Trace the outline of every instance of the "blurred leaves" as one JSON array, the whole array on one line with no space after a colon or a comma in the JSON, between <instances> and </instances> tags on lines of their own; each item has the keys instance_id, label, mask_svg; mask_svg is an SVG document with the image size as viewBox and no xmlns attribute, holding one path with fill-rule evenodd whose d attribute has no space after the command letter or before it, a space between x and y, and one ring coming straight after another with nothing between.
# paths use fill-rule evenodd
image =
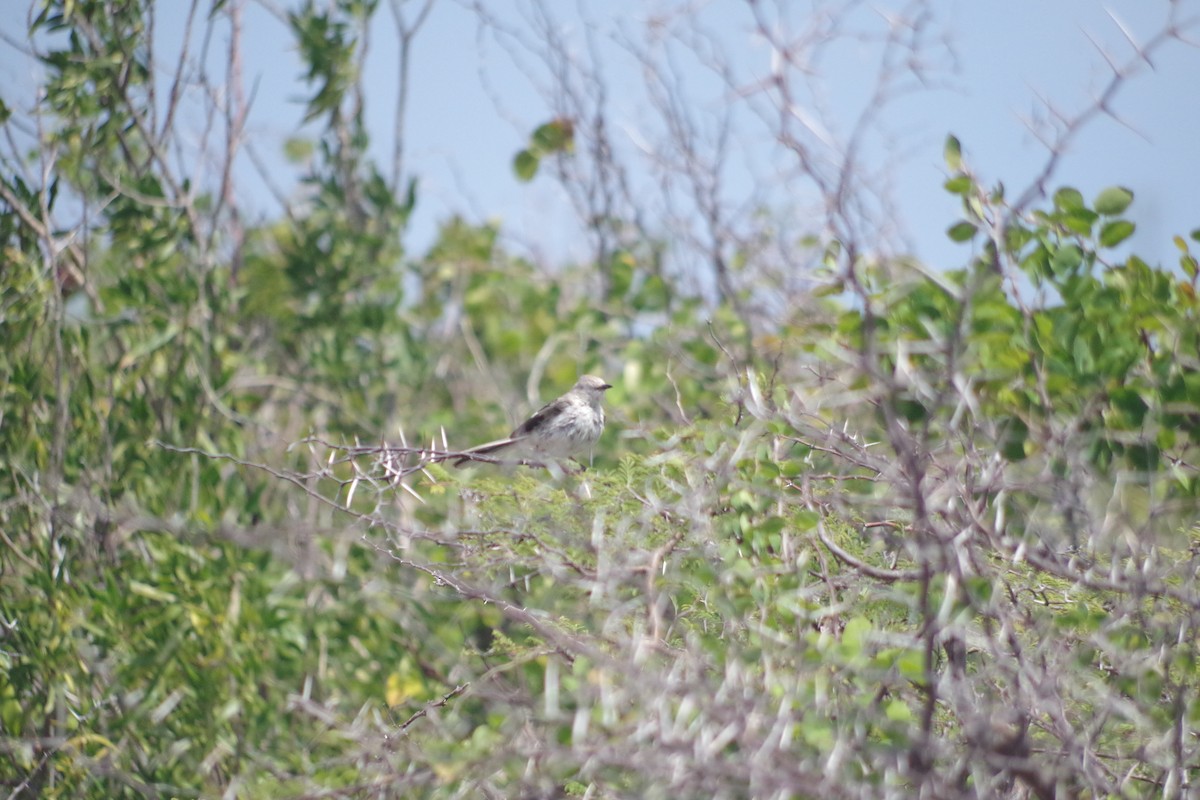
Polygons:
<instances>
[{"instance_id":1,"label":"blurred leaves","mask_svg":"<svg viewBox=\"0 0 1200 800\"><path fill-rule=\"evenodd\" d=\"M523 182L529 182L536 176L542 160L551 155L558 154L569 155L574 152L574 124L570 119L560 118L540 125L531 135L527 147L517 152L513 160L513 170L518 179Z\"/></svg>"}]
</instances>

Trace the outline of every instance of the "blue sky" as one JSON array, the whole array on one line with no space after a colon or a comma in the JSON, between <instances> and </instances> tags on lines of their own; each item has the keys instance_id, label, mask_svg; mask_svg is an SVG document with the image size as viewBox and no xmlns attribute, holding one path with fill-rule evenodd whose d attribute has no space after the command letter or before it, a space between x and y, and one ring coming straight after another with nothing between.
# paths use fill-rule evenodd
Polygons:
<instances>
[{"instance_id":1,"label":"blue sky","mask_svg":"<svg viewBox=\"0 0 1200 800\"><path fill-rule=\"evenodd\" d=\"M1163 25L1169 3L1146 0L950 0L934 4L930 28L950 43L950 49L935 48L936 78L927 90L902 97L886 109L868 153L890 181L901 242L933 266L959 266L969 253L943 236L957 214L956 201L943 193L942 141L950 131L962 140L969 163L987 181L1003 180L1011 198L1027 185L1048 157L1027 123L1046 116L1047 103L1070 116L1086 107L1112 76L1104 54L1125 65L1136 55L1122 28L1142 42ZM440 0L415 42L406 146L408 172L420 178L421 191L409 243L417 252L432 240L438 222L457 212L473 220L498 219L515 245L551 260L583 256L574 218L557 186L544 176L527 185L515 180L509 164L531 130L552 114L495 38L481 34L478 19L465 1ZM1122 184L1135 190L1133 249L1154 261L1174 263L1172 236L1200 227L1200 48L1175 40L1159 50L1122 89L1113 108L1122 121L1100 117L1083 129L1061 162L1051 185L1073 184L1089 198L1106 185ZM285 191L293 190L295 175L277 154L285 139L297 133L305 87L283 23L253 3L245 11L246 65L254 103L249 129ZM611 119L632 154L648 117L636 67L613 39L636 29L657 10L680 3L582 2L550 4L570 43L584 54L583 29L591 25L612 86ZM813 79L829 101L829 124L848 123L861 110L877 64L871 47L851 41L831 49L814 68ZM385 163L391 156L396 53L386 1L373 31L368 66L368 118L377 155ZM754 33L743 2L725 1L693 4L697 19L721 41L740 76L764 75L768 69L771 51ZM771 163L779 156L749 132L737 142L744 158L730 165L728 179L731 198L792 167ZM33 83L34 69L8 45L0 48L0 76L9 88L1 94L10 105ZM683 73L701 115L721 102L723 89L700 69L683 64ZM247 169L242 186L253 219L277 213L270 194ZM184 2L159 5L162 44L179 39ZM520 30L528 2L506 1L483 3L500 22ZM865 26L906 4L882 0L855 12ZM10 20L26 16L25 0L0 0L0 11ZM830 2L801 2L789 6L798 25L814 6L838 5ZM1182 16L1200 20L1200 0L1179 0ZM224 58L223 29L218 29L211 64ZM797 226L803 226L803 187L797 187ZM1200 24L1190 28L1190 39L1200 42Z\"/></svg>"},{"instance_id":2,"label":"blue sky","mask_svg":"<svg viewBox=\"0 0 1200 800\"><path fill-rule=\"evenodd\" d=\"M1087 107L1112 77L1105 55L1122 65L1137 59L1123 28L1141 43L1163 26L1168 3L1131 0L1103 3L1086 0L966 0L933 4L937 17L931 25L951 43L953 57L939 61L938 87L903 98L890 108L883 124L895 132L894 186L906 239L920 257L939 267L957 266L965 257L965 247L950 243L943 234L958 212L956 201L943 192L942 142L949 131L961 138L969 161L986 181L1003 180L1011 197L1028 185L1048 155L1028 125L1046 116L1046 103L1071 116ZM473 217L498 217L516 238L555 253L569 248L574 226L559 193L548 178L522 185L511 176L510 160L530 130L550 114L494 43L479 49L478 23L472 13L454 2L436 6L415 49L411 123L410 165L422 178L425 205L416 233L450 211L464 211ZM1175 40L1164 47L1123 86L1112 108L1121 121L1103 116L1086 125L1063 158L1052 185L1073 184L1089 197L1113 183L1132 187L1137 199L1130 213L1140 229L1130 245L1141 254L1164 262L1176 258L1171 238L1200 226L1200 48ZM751 74L766 71L770 51L754 37L742 2L701 3L710 29L721 31L733 58ZM873 79L873 54L865 47L848 46L830 58L816 78L831 97L861 98ZM582 3L601 40L638 21L654 3ZM380 68L374 87L388 85L387 68L393 60L380 34L372 64ZM631 131L642 117L636 103L613 102L613 115ZM567 11L559 19L582 49L579 18ZM637 84L638 76L622 65L615 47L611 75ZM1181 0L1183 16L1200 20L1200 0ZM697 75L697 104L714 100ZM378 130L390 124L390 108L377 108ZM519 27L518 16L495 11L502 20ZM486 75L494 95L484 92L480 75ZM1192 41L1200 41L1199 24L1191 30ZM849 101L848 116L862 109ZM902 5L879 2L874 9Z\"/></svg>"}]
</instances>

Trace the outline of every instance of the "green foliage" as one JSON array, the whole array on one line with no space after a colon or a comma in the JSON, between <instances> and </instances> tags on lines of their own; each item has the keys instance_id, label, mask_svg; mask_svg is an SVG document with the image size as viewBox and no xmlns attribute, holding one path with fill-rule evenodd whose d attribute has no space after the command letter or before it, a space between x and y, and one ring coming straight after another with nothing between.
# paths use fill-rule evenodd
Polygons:
<instances>
[{"instance_id":1,"label":"green foliage","mask_svg":"<svg viewBox=\"0 0 1200 800\"><path fill-rule=\"evenodd\" d=\"M528 146L517 152L513 160L513 172L521 182L529 182L536 176L542 160L547 156L559 153L569 155L574 152L574 124L570 119L560 118L541 125L531 134Z\"/></svg>"},{"instance_id":2,"label":"green foliage","mask_svg":"<svg viewBox=\"0 0 1200 800\"><path fill-rule=\"evenodd\" d=\"M1007 219L1003 242L987 242L986 253L969 271L950 276L955 292L940 294L943 302L929 304L932 287L917 283L903 305L919 313L904 326L911 336L937 331L934 341L944 342L963 337L948 330L946 320L962 319L969 331L964 341L962 371L974 379L989 415L1008 422L1002 451L1015 460L1032 454L1064 417L1074 419L1073 432L1093 467L1157 471L1162 466L1164 444L1172 450L1166 458L1179 458L1200 443L1194 415L1173 413L1192 389L1191 368L1176 357L1194 346L1197 309L1194 288L1132 255L1112 265L1103 260L1103 250L1119 244L1133 232L1133 224L1118 217L1132 202L1132 192L1116 186L1100 193L1090 208L1076 189L1064 188L1054 194L1054 209L1034 212L1028 220ZM993 272L999 260L1011 261L1034 287L1047 289L1058 302L1038 307L1020 306ZM972 187L963 206L969 216L988 219L1002 212L1002 206L978 202L983 193ZM1190 479L1166 484L1191 495ZM962 172L952 180L971 182L970 175Z\"/></svg>"},{"instance_id":3,"label":"green foliage","mask_svg":"<svg viewBox=\"0 0 1200 800\"><path fill-rule=\"evenodd\" d=\"M43 550L25 554L40 567L4 596L0 609L6 619L22 621L8 639L0 710L9 736L36 740L39 732L60 726L67 744L49 749L25 748L13 752L10 767L59 777L42 791L45 797L142 796L139 785L172 792L215 791L229 775L289 772L338 752L342 745L321 720L307 713L305 702L338 702L354 708L386 708L381 675L404 662L409 637L402 622L414 612L369 589L370 560L355 556L342 581L298 581L277 557L225 543L180 541L179 532L138 534L139 551L123 547L114 560L84 557L91 532L83 530L69 538L42 536ZM335 665L328 661L329 652L339 653ZM123 775L137 775L139 782L129 783ZM67 565L89 571L70 574Z\"/></svg>"},{"instance_id":4,"label":"green foliage","mask_svg":"<svg viewBox=\"0 0 1200 800\"><path fill-rule=\"evenodd\" d=\"M356 17L369 18L370 14L363 3L344 0L338 1L334 10L319 9L313 0L308 0L299 11L288 14L288 20L296 39L302 60L307 67L305 78L309 84L316 84L316 91L308 101L305 122L328 116L336 120L341 111L341 107L354 83L356 66L354 59L357 40L352 25Z\"/></svg>"}]
</instances>

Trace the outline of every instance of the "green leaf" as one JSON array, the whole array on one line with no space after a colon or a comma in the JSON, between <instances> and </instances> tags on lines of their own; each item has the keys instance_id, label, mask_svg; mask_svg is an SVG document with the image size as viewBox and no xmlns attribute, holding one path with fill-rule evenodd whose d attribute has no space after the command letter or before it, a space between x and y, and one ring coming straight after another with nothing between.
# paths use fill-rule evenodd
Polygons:
<instances>
[{"instance_id":1,"label":"green leaf","mask_svg":"<svg viewBox=\"0 0 1200 800\"><path fill-rule=\"evenodd\" d=\"M1022 419L1014 417L1009 420L1008 425L1004 427L1000 443L1000 449L1004 458L1012 463L1024 460L1027 455L1025 447L1029 432L1028 426Z\"/></svg>"},{"instance_id":2,"label":"green leaf","mask_svg":"<svg viewBox=\"0 0 1200 800\"><path fill-rule=\"evenodd\" d=\"M178 601L175 595L140 581L133 580L129 582L129 589L133 594L141 596L154 601L172 603Z\"/></svg>"},{"instance_id":3,"label":"green leaf","mask_svg":"<svg viewBox=\"0 0 1200 800\"><path fill-rule=\"evenodd\" d=\"M514 158L513 163L513 170L518 179L523 182L530 182L536 174L540 164L540 160L536 154L529 150L525 149L518 152Z\"/></svg>"},{"instance_id":4,"label":"green leaf","mask_svg":"<svg viewBox=\"0 0 1200 800\"><path fill-rule=\"evenodd\" d=\"M847 655L853 656L860 653L872 629L871 621L861 616L853 618L847 622L842 634L842 644Z\"/></svg>"},{"instance_id":5,"label":"green leaf","mask_svg":"<svg viewBox=\"0 0 1200 800\"><path fill-rule=\"evenodd\" d=\"M1194 280L1200 270L1198 267L1197 259L1189 254L1181 257L1180 262L1181 267L1189 278Z\"/></svg>"},{"instance_id":6,"label":"green leaf","mask_svg":"<svg viewBox=\"0 0 1200 800\"><path fill-rule=\"evenodd\" d=\"M1102 246L1107 247L1114 247L1119 244L1132 235L1135 229L1134 223L1124 220L1117 220L1104 225L1101 230L1099 240Z\"/></svg>"},{"instance_id":7,"label":"green leaf","mask_svg":"<svg viewBox=\"0 0 1200 800\"><path fill-rule=\"evenodd\" d=\"M947 231L948 237L953 241L962 243L971 240L974 236L977 230L976 226L972 223L967 221L961 221L951 226Z\"/></svg>"},{"instance_id":8,"label":"green leaf","mask_svg":"<svg viewBox=\"0 0 1200 800\"><path fill-rule=\"evenodd\" d=\"M1063 224L1070 230L1075 233L1085 236L1091 236L1093 225L1099 217L1095 212L1085 208L1071 209L1063 215L1062 220Z\"/></svg>"},{"instance_id":9,"label":"green leaf","mask_svg":"<svg viewBox=\"0 0 1200 800\"><path fill-rule=\"evenodd\" d=\"M573 151L573 124L568 119L557 119L540 126L535 130L531 138L531 149L541 154L546 154L561 151Z\"/></svg>"},{"instance_id":10,"label":"green leaf","mask_svg":"<svg viewBox=\"0 0 1200 800\"><path fill-rule=\"evenodd\" d=\"M1112 405L1121 411L1128 421L1127 428L1131 430L1141 427L1149 407L1136 390L1126 387L1119 387L1111 391L1110 398Z\"/></svg>"},{"instance_id":11,"label":"green leaf","mask_svg":"<svg viewBox=\"0 0 1200 800\"><path fill-rule=\"evenodd\" d=\"M918 650L913 649L907 651L896 660L896 665L902 677L910 681L919 682L926 678L925 659L922 653Z\"/></svg>"},{"instance_id":12,"label":"green leaf","mask_svg":"<svg viewBox=\"0 0 1200 800\"><path fill-rule=\"evenodd\" d=\"M969 176L961 174L946 181L943 187L950 193L960 195L964 195L968 193L972 187L973 183Z\"/></svg>"},{"instance_id":13,"label":"green leaf","mask_svg":"<svg viewBox=\"0 0 1200 800\"><path fill-rule=\"evenodd\" d=\"M815 529L820 519L818 512L808 510L804 510L796 513L793 520L797 530L804 531Z\"/></svg>"},{"instance_id":14,"label":"green leaf","mask_svg":"<svg viewBox=\"0 0 1200 800\"><path fill-rule=\"evenodd\" d=\"M1071 244L1057 248L1051 260L1051 268L1056 275L1062 276L1072 273L1083 262L1083 250L1077 245Z\"/></svg>"},{"instance_id":15,"label":"green leaf","mask_svg":"<svg viewBox=\"0 0 1200 800\"><path fill-rule=\"evenodd\" d=\"M1071 187L1063 187L1055 193L1053 201L1056 208L1062 211L1073 211L1085 208L1082 194L1077 190Z\"/></svg>"},{"instance_id":16,"label":"green leaf","mask_svg":"<svg viewBox=\"0 0 1200 800\"><path fill-rule=\"evenodd\" d=\"M1150 442L1140 442L1127 447L1126 454L1135 469L1145 472L1153 472L1159 469L1160 463L1160 453L1156 445Z\"/></svg>"},{"instance_id":17,"label":"green leaf","mask_svg":"<svg viewBox=\"0 0 1200 800\"><path fill-rule=\"evenodd\" d=\"M962 167L962 153L961 144L958 138L953 135L948 135L945 141L944 148L944 159L949 169L956 172L961 171Z\"/></svg>"},{"instance_id":18,"label":"green leaf","mask_svg":"<svg viewBox=\"0 0 1200 800\"><path fill-rule=\"evenodd\" d=\"M1123 187L1109 187L1100 192L1095 199L1093 205L1096 212L1105 215L1115 215L1124 212L1132 202L1134 196L1132 191Z\"/></svg>"},{"instance_id":19,"label":"green leaf","mask_svg":"<svg viewBox=\"0 0 1200 800\"><path fill-rule=\"evenodd\" d=\"M1077 372L1083 374L1088 374L1095 371L1095 358L1091 346L1085 336L1076 336L1072 342L1071 348L1073 360L1076 367Z\"/></svg>"},{"instance_id":20,"label":"green leaf","mask_svg":"<svg viewBox=\"0 0 1200 800\"><path fill-rule=\"evenodd\" d=\"M914 716L911 710L903 700L899 699L892 699L886 706L885 713L888 719L895 722L909 722L913 720Z\"/></svg>"},{"instance_id":21,"label":"green leaf","mask_svg":"<svg viewBox=\"0 0 1200 800\"><path fill-rule=\"evenodd\" d=\"M284 143L283 149L285 159L292 164L299 164L307 161L312 158L315 151L315 145L311 140L298 137L289 137Z\"/></svg>"}]
</instances>

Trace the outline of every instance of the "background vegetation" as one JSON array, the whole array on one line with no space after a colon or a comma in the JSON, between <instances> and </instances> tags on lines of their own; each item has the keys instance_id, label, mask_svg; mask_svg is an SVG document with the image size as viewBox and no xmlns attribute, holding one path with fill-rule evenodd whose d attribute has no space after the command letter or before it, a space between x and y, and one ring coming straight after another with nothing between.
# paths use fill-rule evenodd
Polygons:
<instances>
[{"instance_id":1,"label":"background vegetation","mask_svg":"<svg viewBox=\"0 0 1200 800\"><path fill-rule=\"evenodd\" d=\"M382 167L368 157L361 36L377 2L297 3L285 17L305 64L312 141L292 143L306 180L275 221L250 226L240 214L237 163L251 149L236 69L241 2L190 6L196 27L229 26L232 68L220 79L187 55L153 52L154 6L145 2L36 2L24 44L45 70L35 107L0 106L6 144L0 174L0 785L6 797L730 797L1186 797L1199 780L1200 347L1193 232L1175 264L1149 265L1130 251L1129 190L1043 192L1059 150L1052 150L1040 185L1016 197L974 174L956 139L946 140L946 190L963 201L947 235L963 244L961 264L938 270L872 246L878 216L853 146L820 156L813 133L765 116L798 190L816 197L818 231L788 237L783 207L732 219L717 198L727 142L662 94L663 146L692 157L656 164L664 193L689 187L695 236L677 237L629 179L639 169L614 150L601 87L546 28L525 45L546 58L549 113L514 160L515 178L561 181L586 224L591 259L547 266L506 249L499 229L450 218L425 253L401 246L420 191L403 158ZM558 480L534 470L446 469L437 455L495 435L588 370L610 378L610 425L590 471ZM899 91L892 66L921 46L920 36L896 35L880 68L879 100ZM804 38L780 43L779 98L803 77ZM1138 57L1178 44L1175 16ZM397 21L405 43L418 33L428 5ZM1111 95L1062 128L1065 143ZM199 132L180 120L197 107L208 122ZM767 10L754 4L765 36L778 35ZM1116 64L1110 93L1130 79Z\"/></svg>"}]
</instances>

